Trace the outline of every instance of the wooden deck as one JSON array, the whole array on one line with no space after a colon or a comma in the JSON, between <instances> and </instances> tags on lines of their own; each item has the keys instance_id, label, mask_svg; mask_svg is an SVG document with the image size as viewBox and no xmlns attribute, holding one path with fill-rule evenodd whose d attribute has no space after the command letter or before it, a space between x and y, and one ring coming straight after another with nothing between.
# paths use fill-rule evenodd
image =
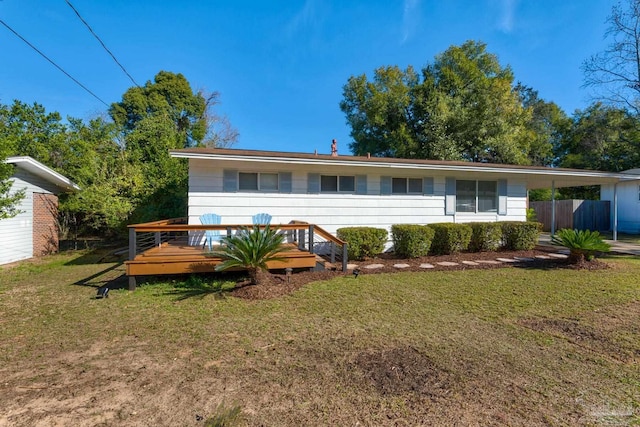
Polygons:
<instances>
[{"instance_id":1,"label":"wooden deck","mask_svg":"<svg viewBox=\"0 0 640 427\"><path fill-rule=\"evenodd\" d=\"M202 246L190 246L185 243L177 241L169 241L138 254L133 260L126 261L126 275L132 276L180 274L214 272L216 267L221 264L222 260L209 254L207 249L203 249ZM291 268L295 269L302 268L314 268L316 264L316 255L299 249L294 244L285 244L286 249L278 255L286 259L282 261L272 261L267 264L269 270Z\"/></svg>"},{"instance_id":2,"label":"wooden deck","mask_svg":"<svg viewBox=\"0 0 640 427\"><path fill-rule=\"evenodd\" d=\"M205 230L212 230L229 235L237 230L253 227L253 225L231 224L187 224L186 218L176 218L129 226L129 260L125 262L130 291L135 289L137 276L167 275L214 272L217 266L224 261L220 258L213 256L203 244ZM313 269L324 262L315 252L316 244L330 245L330 262L334 264L336 256L342 259L342 269L346 271L347 259L347 244L316 225L298 221L292 221L288 224L281 224L272 226L286 234L286 242L278 255L283 261L272 261L266 264L270 270L289 269Z\"/></svg>"}]
</instances>

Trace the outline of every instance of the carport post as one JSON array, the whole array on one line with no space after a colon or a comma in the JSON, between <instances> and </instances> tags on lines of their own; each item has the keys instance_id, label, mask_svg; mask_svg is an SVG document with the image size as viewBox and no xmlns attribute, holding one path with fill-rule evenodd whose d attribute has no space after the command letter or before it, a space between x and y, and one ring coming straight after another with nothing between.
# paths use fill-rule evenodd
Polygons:
<instances>
[{"instance_id":1,"label":"carport post","mask_svg":"<svg viewBox=\"0 0 640 427\"><path fill-rule=\"evenodd\" d=\"M617 192L617 183L614 183L614 190L613 205L614 203L613 210L613 240L617 242L617 233L618 217L618 213Z\"/></svg>"}]
</instances>

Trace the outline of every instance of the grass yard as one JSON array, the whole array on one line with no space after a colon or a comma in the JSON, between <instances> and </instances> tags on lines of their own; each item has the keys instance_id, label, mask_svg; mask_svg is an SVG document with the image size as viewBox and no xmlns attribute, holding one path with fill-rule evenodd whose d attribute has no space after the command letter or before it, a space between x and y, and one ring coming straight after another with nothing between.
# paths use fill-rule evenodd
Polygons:
<instances>
[{"instance_id":1,"label":"grass yard","mask_svg":"<svg viewBox=\"0 0 640 427\"><path fill-rule=\"evenodd\" d=\"M586 272L560 268L543 270L511 268L444 272L440 271L351 276L310 284L291 295L266 301L247 301L216 292L234 284L191 279L142 285L134 292L112 290L108 299L95 300L96 286L119 275L123 269L112 263L96 263L91 254L69 253L0 270L0 426L94 426L149 425L186 426L215 425L210 418L240 407L239 425L261 426L568 425L640 425L640 258L609 258L612 269Z\"/></svg>"}]
</instances>

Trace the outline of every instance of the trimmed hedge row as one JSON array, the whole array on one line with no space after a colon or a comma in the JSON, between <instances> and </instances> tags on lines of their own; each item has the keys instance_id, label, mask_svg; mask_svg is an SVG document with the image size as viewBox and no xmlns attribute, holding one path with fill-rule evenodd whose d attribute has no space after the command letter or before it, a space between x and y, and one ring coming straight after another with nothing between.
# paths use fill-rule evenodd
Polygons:
<instances>
[{"instance_id":1,"label":"trimmed hedge row","mask_svg":"<svg viewBox=\"0 0 640 427\"><path fill-rule=\"evenodd\" d=\"M454 223L437 223L427 225L434 229L435 233L433 242L431 246L430 255L443 255L457 253L468 249L472 233L472 229L468 224Z\"/></svg>"},{"instance_id":2,"label":"trimmed hedge row","mask_svg":"<svg viewBox=\"0 0 640 427\"><path fill-rule=\"evenodd\" d=\"M498 222L479 222L477 223L469 223L472 229L472 233L469 248L470 252L496 251L502 246L503 234L502 223Z\"/></svg>"},{"instance_id":3,"label":"trimmed hedge row","mask_svg":"<svg viewBox=\"0 0 640 427\"><path fill-rule=\"evenodd\" d=\"M428 255L435 233L434 229L426 225L404 224L398 224L391 227L392 237L395 253L402 257L409 258L419 257Z\"/></svg>"},{"instance_id":4,"label":"trimmed hedge row","mask_svg":"<svg viewBox=\"0 0 640 427\"><path fill-rule=\"evenodd\" d=\"M446 255L468 250L472 252L489 251L495 251L501 248L509 250L529 250L534 248L537 243L539 235L542 229L542 224L537 222L517 222L482 222L465 224L457 223L440 223L424 225L410 224L396 224L391 227L392 237L395 252L399 256L407 258L419 257L429 255ZM387 237L387 231L383 229L370 227L345 227L337 230L337 236L348 243L349 259L360 260L376 256L383 252Z\"/></svg>"},{"instance_id":5,"label":"trimmed hedge row","mask_svg":"<svg viewBox=\"0 0 640 427\"><path fill-rule=\"evenodd\" d=\"M510 250L528 250L532 249L536 246L540 233L542 230L542 224L538 222L512 222L501 222L503 238L503 248Z\"/></svg>"},{"instance_id":6,"label":"trimmed hedge row","mask_svg":"<svg viewBox=\"0 0 640 427\"><path fill-rule=\"evenodd\" d=\"M387 237L388 232L384 229L369 227L345 227L337 230L337 237L348 243L348 255L349 259L361 260L375 256L383 252Z\"/></svg>"}]
</instances>

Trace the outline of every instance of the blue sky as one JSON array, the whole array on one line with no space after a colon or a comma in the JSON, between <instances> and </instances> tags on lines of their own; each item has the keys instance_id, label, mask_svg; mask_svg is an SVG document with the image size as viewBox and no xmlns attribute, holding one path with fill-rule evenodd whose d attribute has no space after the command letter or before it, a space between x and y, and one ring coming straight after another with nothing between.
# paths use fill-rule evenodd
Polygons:
<instances>
[{"instance_id":1,"label":"blue sky","mask_svg":"<svg viewBox=\"0 0 640 427\"><path fill-rule=\"evenodd\" d=\"M590 104L587 90L581 88L583 77L580 67L585 58L604 49L605 22L614 0L361 0L183 1L139 0L69 0L139 84L143 84L161 70L183 73L195 89L221 92L221 102L216 111L225 115L241 134L235 148L329 153L331 140L336 137L340 153L347 155L350 130L339 107L344 84L351 75L370 74L379 66L390 65L422 67L447 48L470 39L486 42L489 51L497 55L502 65L511 65L517 80L539 91L540 97L557 103L569 114ZM0 0L0 18L108 104L119 101L123 93L133 85L63 0ZM28 103L39 102L49 111L86 119L106 112L106 106L84 91L5 28L0 25L0 103L10 104L14 98Z\"/></svg>"}]
</instances>

